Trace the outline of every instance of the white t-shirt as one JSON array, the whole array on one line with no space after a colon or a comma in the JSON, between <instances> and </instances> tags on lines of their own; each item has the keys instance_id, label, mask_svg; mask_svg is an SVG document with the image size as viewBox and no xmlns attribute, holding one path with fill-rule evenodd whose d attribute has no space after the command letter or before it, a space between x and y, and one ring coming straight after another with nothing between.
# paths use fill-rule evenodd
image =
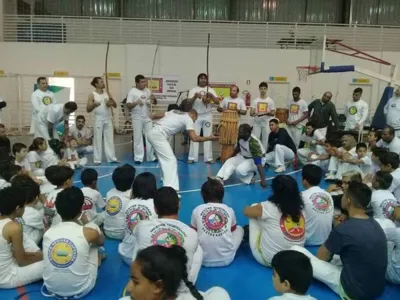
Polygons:
<instances>
[{"instance_id":1,"label":"white t-shirt","mask_svg":"<svg viewBox=\"0 0 400 300\"><path fill-rule=\"evenodd\" d=\"M156 122L160 127L163 133L168 137L174 136L176 134L185 130L194 130L194 123L188 113L183 112L176 110L171 110L173 111L166 112L164 117Z\"/></svg>"},{"instance_id":2,"label":"white t-shirt","mask_svg":"<svg viewBox=\"0 0 400 300\"><path fill-rule=\"evenodd\" d=\"M345 107L346 120L345 124L345 128L349 130L350 129L354 129L357 124L362 125L366 120L368 116L368 104L364 101L361 99L355 102L353 101L347 103Z\"/></svg>"},{"instance_id":3,"label":"white t-shirt","mask_svg":"<svg viewBox=\"0 0 400 300\"><path fill-rule=\"evenodd\" d=\"M268 300L317 300L317 299L309 295L298 295L291 293L285 293L280 296L277 296L269 298Z\"/></svg>"},{"instance_id":4,"label":"white t-shirt","mask_svg":"<svg viewBox=\"0 0 400 300\"><path fill-rule=\"evenodd\" d=\"M240 110L246 110L246 106L244 100L240 98L236 98L234 99L230 97L226 97L228 98L224 98L222 102L221 100L219 107L224 108L222 109L227 109L235 111Z\"/></svg>"},{"instance_id":5,"label":"white t-shirt","mask_svg":"<svg viewBox=\"0 0 400 300\"><path fill-rule=\"evenodd\" d=\"M25 206L25 210L22 219L23 231L37 244L39 243L43 236L45 227L44 224L44 214L43 210L39 210L33 207L29 206Z\"/></svg>"},{"instance_id":6,"label":"white t-shirt","mask_svg":"<svg viewBox=\"0 0 400 300\"><path fill-rule=\"evenodd\" d=\"M370 204L373 210L373 214L374 218L386 218L390 220L391 220L392 217L394 212L394 208L399 205L394 195L388 190L373 190Z\"/></svg>"},{"instance_id":7,"label":"white t-shirt","mask_svg":"<svg viewBox=\"0 0 400 300\"><path fill-rule=\"evenodd\" d=\"M51 124L57 125L62 121L63 121L65 115L64 112L64 104L50 104L47 109L48 110L44 110L39 113L39 121L44 124L53 123Z\"/></svg>"},{"instance_id":8,"label":"white t-shirt","mask_svg":"<svg viewBox=\"0 0 400 300\"><path fill-rule=\"evenodd\" d=\"M304 202L304 209L306 217L306 245L322 245L327 239L332 229L332 224L334 212L334 207L332 198L330 194L318 186L314 186L302 192L302 198Z\"/></svg>"},{"instance_id":9,"label":"white t-shirt","mask_svg":"<svg viewBox=\"0 0 400 300\"><path fill-rule=\"evenodd\" d=\"M145 90L140 90L135 87L129 91L127 98L127 103L135 103L139 100L143 101L143 105L136 105L131 111L131 115L132 119L148 118L149 116L149 110L151 91L147 88L143 89Z\"/></svg>"},{"instance_id":10,"label":"white t-shirt","mask_svg":"<svg viewBox=\"0 0 400 300\"><path fill-rule=\"evenodd\" d=\"M64 153L64 158L68 160L69 161L77 161L79 160L79 156L77 150L78 149L67 148Z\"/></svg>"},{"instance_id":11,"label":"white t-shirt","mask_svg":"<svg viewBox=\"0 0 400 300\"><path fill-rule=\"evenodd\" d=\"M55 212L55 214L53 217L49 217L45 218L45 222L47 226L51 223L51 226L57 225L57 224L61 223L62 220L60 215L58 214L56 210L55 203L58 193L60 193L63 189L61 188L57 189L56 187L56 189L49 193L46 199L44 206L47 209L49 209Z\"/></svg>"},{"instance_id":12,"label":"white t-shirt","mask_svg":"<svg viewBox=\"0 0 400 300\"><path fill-rule=\"evenodd\" d=\"M46 150L46 151L40 153L41 161L41 168L46 169L50 166L57 165L58 165L59 161L59 158L55 152L49 147Z\"/></svg>"},{"instance_id":13,"label":"white t-shirt","mask_svg":"<svg viewBox=\"0 0 400 300\"><path fill-rule=\"evenodd\" d=\"M110 119L111 114L110 109L106 104L108 102L109 98L108 94L107 94L104 90L102 94L98 94L97 92L93 91L92 93L94 96L94 102L96 103L100 103L100 106L96 107L93 111L95 116L95 122L109 121Z\"/></svg>"},{"instance_id":14,"label":"white t-shirt","mask_svg":"<svg viewBox=\"0 0 400 300\"><path fill-rule=\"evenodd\" d=\"M400 129L400 97L398 97L394 96L394 97L390 99L387 103L384 108L384 113L386 116L386 123L396 129Z\"/></svg>"},{"instance_id":15,"label":"white t-shirt","mask_svg":"<svg viewBox=\"0 0 400 300\"><path fill-rule=\"evenodd\" d=\"M207 104L207 105L203 103L202 98L196 98L193 104L193 109L195 109L196 110L198 114L212 113L212 104ZM201 97L206 95L207 93L207 87L200 87L199 86L192 88L189 92L188 97L189 99L193 98L196 93L199 93ZM216 97L217 97L217 95L214 89L210 87L208 87L208 92Z\"/></svg>"},{"instance_id":16,"label":"white t-shirt","mask_svg":"<svg viewBox=\"0 0 400 300\"><path fill-rule=\"evenodd\" d=\"M125 227L125 214L124 214L126 206L130 199L131 194L131 190L125 191L119 191L113 187L106 195L106 204L104 224L104 229L108 231L113 232L122 236L124 235Z\"/></svg>"},{"instance_id":17,"label":"white t-shirt","mask_svg":"<svg viewBox=\"0 0 400 300\"><path fill-rule=\"evenodd\" d=\"M321 141L325 140L325 136L321 133L319 129L315 129L312 136L306 135L306 133L303 133L301 137L301 141L305 142L307 144L312 148L315 146L316 146L316 141Z\"/></svg>"},{"instance_id":18,"label":"white t-shirt","mask_svg":"<svg viewBox=\"0 0 400 300\"><path fill-rule=\"evenodd\" d=\"M255 109L256 114L265 114L270 112L276 109L274 101L269 97L268 96L265 100L259 97L255 99L254 99L251 104L251 108ZM254 117L254 121L257 123L268 123L272 116L268 116L264 115L264 116L257 117L259 116Z\"/></svg>"},{"instance_id":19,"label":"white t-shirt","mask_svg":"<svg viewBox=\"0 0 400 300\"><path fill-rule=\"evenodd\" d=\"M83 192L84 196L84 201L83 208L82 208L86 215L89 221L90 221L95 217L97 213L97 209L102 210L105 206L106 204L102 196L99 191L96 190L89 187L84 187L80 189Z\"/></svg>"},{"instance_id":20,"label":"white t-shirt","mask_svg":"<svg viewBox=\"0 0 400 300\"><path fill-rule=\"evenodd\" d=\"M199 243L203 250L203 261L210 263L220 261L224 259L227 260L234 257L236 252L233 243L232 231L236 229L237 224L236 221L236 217L233 209L222 203L208 203L197 206L192 213L191 222L191 227L197 231L199 238Z\"/></svg>"},{"instance_id":21,"label":"white t-shirt","mask_svg":"<svg viewBox=\"0 0 400 300\"><path fill-rule=\"evenodd\" d=\"M50 193L51 192L56 189L56 186L53 185L49 182L45 182L44 184L40 185L40 193L47 198Z\"/></svg>"},{"instance_id":22,"label":"white t-shirt","mask_svg":"<svg viewBox=\"0 0 400 300\"><path fill-rule=\"evenodd\" d=\"M261 203L263 209L262 212L262 217L259 218L261 226L261 238L260 242L263 258L269 263L271 262L274 255L282 250L286 250L295 245L303 247L306 241L305 218L303 212L297 224L289 216L285 218L276 206L276 205L269 201L266 201Z\"/></svg>"},{"instance_id":23,"label":"white t-shirt","mask_svg":"<svg viewBox=\"0 0 400 300\"><path fill-rule=\"evenodd\" d=\"M89 128L85 126L80 130L75 126L77 125L72 125L69 129L69 136L70 136L76 139L80 139L84 138L87 139L91 139L93 136L93 132Z\"/></svg>"},{"instance_id":24,"label":"white t-shirt","mask_svg":"<svg viewBox=\"0 0 400 300\"><path fill-rule=\"evenodd\" d=\"M10 183L5 180L1 178L0 179L0 190L6 188L6 187L10 187L11 185Z\"/></svg>"},{"instance_id":25,"label":"white t-shirt","mask_svg":"<svg viewBox=\"0 0 400 300\"><path fill-rule=\"evenodd\" d=\"M394 152L395 153L400 154L400 139L397 137L395 135L391 143L384 142L382 139L377 142L376 146L384 148L389 149L390 152Z\"/></svg>"},{"instance_id":26,"label":"white t-shirt","mask_svg":"<svg viewBox=\"0 0 400 300\"><path fill-rule=\"evenodd\" d=\"M297 121L299 119L303 116L305 112L308 112L308 106L306 101L302 99L297 100L299 101L295 101L292 99L288 101L287 106L288 111L289 109L288 117L288 121L291 122ZM297 125L304 125L307 121L308 120L303 120L302 122Z\"/></svg>"},{"instance_id":27,"label":"white t-shirt","mask_svg":"<svg viewBox=\"0 0 400 300\"><path fill-rule=\"evenodd\" d=\"M392 174L393 180L391 185L389 189L389 191L393 193L399 205L400 205L400 168L399 168L390 173Z\"/></svg>"},{"instance_id":28,"label":"white t-shirt","mask_svg":"<svg viewBox=\"0 0 400 300\"><path fill-rule=\"evenodd\" d=\"M360 168L363 174L363 176L367 175L372 173L372 162L371 158L367 155L361 158L360 159L364 162L363 164L359 164L359 168Z\"/></svg>"},{"instance_id":29,"label":"white t-shirt","mask_svg":"<svg viewBox=\"0 0 400 300\"><path fill-rule=\"evenodd\" d=\"M39 114L41 112L45 110L47 110L48 106L54 103L56 103L54 95L54 93L48 90L44 92L38 89L32 93L31 97L32 111L32 115L33 115L35 119Z\"/></svg>"},{"instance_id":30,"label":"white t-shirt","mask_svg":"<svg viewBox=\"0 0 400 300\"><path fill-rule=\"evenodd\" d=\"M29 151L27 155L28 162L30 163L30 168L33 172L39 169L41 169L42 161L42 159L40 155L35 151Z\"/></svg>"},{"instance_id":31,"label":"white t-shirt","mask_svg":"<svg viewBox=\"0 0 400 300\"><path fill-rule=\"evenodd\" d=\"M15 161L15 165L21 166L22 170L26 171L30 171L31 169L31 165L29 161L28 156L24 156L26 157L20 162L19 163L16 159Z\"/></svg>"}]
</instances>

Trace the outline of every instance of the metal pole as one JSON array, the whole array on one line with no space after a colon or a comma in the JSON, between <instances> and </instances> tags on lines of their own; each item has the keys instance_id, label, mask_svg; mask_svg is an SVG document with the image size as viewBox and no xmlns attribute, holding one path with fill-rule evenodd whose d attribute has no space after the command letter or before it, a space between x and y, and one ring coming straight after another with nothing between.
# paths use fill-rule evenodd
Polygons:
<instances>
[{"instance_id":1,"label":"metal pole","mask_svg":"<svg viewBox=\"0 0 400 300\"><path fill-rule=\"evenodd\" d=\"M349 24L351 25L353 22L353 0L350 0L350 4L349 15Z\"/></svg>"}]
</instances>

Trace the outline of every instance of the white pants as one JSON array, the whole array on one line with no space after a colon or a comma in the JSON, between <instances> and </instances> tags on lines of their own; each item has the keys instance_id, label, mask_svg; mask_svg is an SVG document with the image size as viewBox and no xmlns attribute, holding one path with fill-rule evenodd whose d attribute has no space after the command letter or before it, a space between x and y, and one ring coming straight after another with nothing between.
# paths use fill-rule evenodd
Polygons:
<instances>
[{"instance_id":1,"label":"white pants","mask_svg":"<svg viewBox=\"0 0 400 300\"><path fill-rule=\"evenodd\" d=\"M196 282L198 277L199 271L200 271L203 259L203 251L200 245L198 245L196 252L195 252L193 257L192 264L189 271L188 272L188 278L194 285Z\"/></svg>"},{"instance_id":2,"label":"white pants","mask_svg":"<svg viewBox=\"0 0 400 300\"><path fill-rule=\"evenodd\" d=\"M262 232L262 228L258 220L254 218L250 218L249 221L249 244L253 255L257 262L265 266L270 267L270 262L268 262L265 258L262 253L262 250L260 245L260 241ZM252 204L255 205L257 204Z\"/></svg>"},{"instance_id":3,"label":"white pants","mask_svg":"<svg viewBox=\"0 0 400 300\"><path fill-rule=\"evenodd\" d=\"M213 260L211 261L207 261L207 257L205 256L204 255L202 265L206 267L222 267L230 265L233 261L236 253L243 240L244 233L244 229L240 226L237 226L235 231L232 232L232 236L233 250L232 248L233 255L230 257L225 258L218 261Z\"/></svg>"},{"instance_id":4,"label":"white pants","mask_svg":"<svg viewBox=\"0 0 400 300\"><path fill-rule=\"evenodd\" d=\"M253 130L252 129L252 134L260 140L265 149L269 148L268 147L268 139L270 131L269 126L269 124L264 122L260 122L254 121Z\"/></svg>"},{"instance_id":5,"label":"white pants","mask_svg":"<svg viewBox=\"0 0 400 300\"><path fill-rule=\"evenodd\" d=\"M200 136L201 129L203 129L203 137L207 137L212 135L212 113L207 113L203 115L199 115L194 125L196 134ZM191 141L188 159L197 162L199 154L199 143ZM212 141L208 141L203 143L204 151L204 162L208 162L213 160L212 145Z\"/></svg>"},{"instance_id":6,"label":"white pants","mask_svg":"<svg viewBox=\"0 0 400 300\"><path fill-rule=\"evenodd\" d=\"M41 137L48 141L50 140L50 137L48 129L48 125L46 122L45 124L39 121L35 121L34 130L34 138ZM59 139L59 136L56 127L57 124L53 124L53 138L55 139Z\"/></svg>"},{"instance_id":7,"label":"white pants","mask_svg":"<svg viewBox=\"0 0 400 300\"><path fill-rule=\"evenodd\" d=\"M144 150L143 133L146 140L146 161L153 161L156 159L154 155L154 151L152 145L148 142L147 132L152 129L153 125L152 121L149 119L139 119L132 119L133 131L133 142L134 160L136 161L143 162L144 158Z\"/></svg>"},{"instance_id":8,"label":"white pants","mask_svg":"<svg viewBox=\"0 0 400 300\"><path fill-rule=\"evenodd\" d=\"M323 153L324 152L324 148L320 145L316 145L316 147L310 148L301 148L297 150L297 154L300 161L303 165L309 164L308 158L309 154L313 152L318 154L319 155Z\"/></svg>"},{"instance_id":9,"label":"white pants","mask_svg":"<svg viewBox=\"0 0 400 300\"><path fill-rule=\"evenodd\" d=\"M400 138L400 128L399 130L395 130L395 136L399 138Z\"/></svg>"},{"instance_id":10,"label":"white pants","mask_svg":"<svg viewBox=\"0 0 400 300\"><path fill-rule=\"evenodd\" d=\"M86 165L88 160L87 159L86 157L82 157L84 158L79 159L76 161L72 161L68 162L68 164L73 170L77 167L81 166L82 167Z\"/></svg>"},{"instance_id":11,"label":"white pants","mask_svg":"<svg viewBox=\"0 0 400 300\"><path fill-rule=\"evenodd\" d=\"M115 154L113 126L111 120L99 120L95 121L94 132L93 147L94 145L94 163L101 163L102 159L103 145L103 137L104 139L104 147L106 158L108 162L117 161Z\"/></svg>"},{"instance_id":12,"label":"white pants","mask_svg":"<svg viewBox=\"0 0 400 300\"><path fill-rule=\"evenodd\" d=\"M249 185L256 171L257 173L257 167L252 159L248 159L244 158L241 154L238 154L234 157L232 157L227 160L219 171L216 177L222 178L224 181L229 179L234 171L238 178L243 182ZM266 160L263 156L262 161L262 166L266 165L265 164Z\"/></svg>"},{"instance_id":13,"label":"white pants","mask_svg":"<svg viewBox=\"0 0 400 300\"><path fill-rule=\"evenodd\" d=\"M89 154L93 153L93 149L94 150L92 145L87 145L89 146L82 146L77 148L77 150L78 154L82 155L83 154Z\"/></svg>"},{"instance_id":14,"label":"white pants","mask_svg":"<svg viewBox=\"0 0 400 300\"><path fill-rule=\"evenodd\" d=\"M291 125L287 125L287 127L286 128L294 143L297 149L298 148L300 143L302 132L303 134L303 129L302 125L299 129L297 126Z\"/></svg>"},{"instance_id":15,"label":"white pants","mask_svg":"<svg viewBox=\"0 0 400 300\"><path fill-rule=\"evenodd\" d=\"M153 147L158 159L161 168L164 186L168 186L173 188L177 191L179 191L179 181L177 165L177 160L170 144L167 136L161 131L161 127L159 125L155 125L148 133L148 140Z\"/></svg>"},{"instance_id":16,"label":"white pants","mask_svg":"<svg viewBox=\"0 0 400 300\"><path fill-rule=\"evenodd\" d=\"M318 129L323 136L326 137L327 131L327 127L323 127L325 128L318 128Z\"/></svg>"},{"instance_id":17,"label":"white pants","mask_svg":"<svg viewBox=\"0 0 400 300\"><path fill-rule=\"evenodd\" d=\"M331 157L329 161L328 171L332 173L336 173L335 178L341 180L342 178L342 174L348 172L352 171L357 172L363 175L363 173L359 167L358 165L347 163L339 162L338 158L336 157Z\"/></svg>"},{"instance_id":18,"label":"white pants","mask_svg":"<svg viewBox=\"0 0 400 300\"><path fill-rule=\"evenodd\" d=\"M295 156L294 152L289 148L283 145L277 144L274 149L274 151L267 153L265 157L267 165L268 164L277 167L285 166L285 162L293 160Z\"/></svg>"},{"instance_id":19,"label":"white pants","mask_svg":"<svg viewBox=\"0 0 400 300\"><path fill-rule=\"evenodd\" d=\"M323 282L325 284L336 293L339 295L341 294L341 290L340 275L342 271L342 266L338 266L328 262L319 259L310 252L304 248L297 246L293 246L291 249L302 253L309 257L312 265L313 271L313 277L319 281Z\"/></svg>"}]
</instances>

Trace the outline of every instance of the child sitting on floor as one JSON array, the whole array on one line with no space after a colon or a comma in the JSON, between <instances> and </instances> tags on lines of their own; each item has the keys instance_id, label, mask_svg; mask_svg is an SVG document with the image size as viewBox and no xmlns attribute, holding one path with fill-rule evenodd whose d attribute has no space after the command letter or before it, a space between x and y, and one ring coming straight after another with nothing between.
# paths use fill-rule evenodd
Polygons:
<instances>
[{"instance_id":1,"label":"child sitting on floor","mask_svg":"<svg viewBox=\"0 0 400 300\"><path fill-rule=\"evenodd\" d=\"M27 155L27 146L21 143L15 143L12 148L12 152L15 158L15 160L14 164L20 166L22 169L22 171L29 175L33 180L40 184L41 183L32 172L30 163L29 162Z\"/></svg>"},{"instance_id":2,"label":"child sitting on floor","mask_svg":"<svg viewBox=\"0 0 400 300\"><path fill-rule=\"evenodd\" d=\"M240 245L243 239L244 232L243 228L237 225L235 213L232 208L223 203L224 192L224 188L220 181L210 178L201 186L201 194L205 204L200 205L195 208L192 214L191 221L191 227L196 230L199 236L199 243L204 252L202 265L208 267L220 267L230 265L234 259L236 252Z\"/></svg>"},{"instance_id":3,"label":"child sitting on floor","mask_svg":"<svg viewBox=\"0 0 400 300\"><path fill-rule=\"evenodd\" d=\"M78 151L77 152L78 147L78 143L76 139L74 138L70 138L69 143L69 148L68 146L64 153L64 158L72 169L84 167L87 163L87 158L85 157L79 158Z\"/></svg>"},{"instance_id":4,"label":"child sitting on floor","mask_svg":"<svg viewBox=\"0 0 400 300\"><path fill-rule=\"evenodd\" d=\"M89 168L82 171L81 176L81 181L84 186L81 190L82 190L85 199L83 207L83 211L85 214L88 222L94 222L97 226L101 226L103 224L105 215L104 210L106 204L101 194L97 189L98 172L94 169ZM103 212L98 213L97 209L101 210Z\"/></svg>"},{"instance_id":5,"label":"child sitting on floor","mask_svg":"<svg viewBox=\"0 0 400 300\"><path fill-rule=\"evenodd\" d=\"M157 190L156 178L152 173L146 172L137 176L134 181L132 187L132 199L127 204L125 210L125 237L118 247L118 251L125 263L129 265L132 263L132 256L135 244L135 240L132 233L137 224L142 220L155 219L158 217L154 208L154 200L153 200Z\"/></svg>"},{"instance_id":6,"label":"child sitting on floor","mask_svg":"<svg viewBox=\"0 0 400 300\"><path fill-rule=\"evenodd\" d=\"M349 164L346 168L346 172L353 171L359 172L361 173L363 178L367 175L371 173L372 166L372 162L371 159L367 153L367 145L364 143L358 143L356 146L356 151L357 157L349 156L344 156L342 160L341 161ZM337 171L340 172L344 173L341 169Z\"/></svg>"},{"instance_id":7,"label":"child sitting on floor","mask_svg":"<svg viewBox=\"0 0 400 300\"><path fill-rule=\"evenodd\" d=\"M45 175L46 181L40 185L41 194L43 195L45 199L47 198L50 193L56 189L56 186L52 183L53 181L53 179L56 175L60 167L61 166L49 166L45 171Z\"/></svg>"},{"instance_id":8,"label":"child sitting on floor","mask_svg":"<svg viewBox=\"0 0 400 300\"><path fill-rule=\"evenodd\" d=\"M271 265L273 269L273 284L276 291L283 295L270 298L268 300L315 300L317 299L306 294L308 289L312 283L313 271L310 259L302 253L291 250L287 250L276 253L272 260Z\"/></svg>"},{"instance_id":9,"label":"child sitting on floor","mask_svg":"<svg viewBox=\"0 0 400 300\"><path fill-rule=\"evenodd\" d=\"M0 189L2 189L11 186L11 179L18 174L20 174L22 170L20 166L14 165L14 164L10 162L5 162L7 163L0 163Z\"/></svg>"},{"instance_id":10,"label":"child sitting on floor","mask_svg":"<svg viewBox=\"0 0 400 300\"><path fill-rule=\"evenodd\" d=\"M104 222L104 231L107 237L114 239L123 240L125 233L125 209L131 197L131 189L135 176L136 171L134 167L128 164L122 166L115 169L113 173L112 178L115 187L108 192L106 196L106 210Z\"/></svg>"},{"instance_id":11,"label":"child sitting on floor","mask_svg":"<svg viewBox=\"0 0 400 300\"><path fill-rule=\"evenodd\" d=\"M14 220L23 216L26 200L24 192L18 188L12 187L8 187L0 191L0 279L0 289L9 289L19 287L42 279L44 266L43 263L43 255L38 247L30 249L24 249L23 242L23 233L22 226Z\"/></svg>"},{"instance_id":12,"label":"child sitting on floor","mask_svg":"<svg viewBox=\"0 0 400 300\"><path fill-rule=\"evenodd\" d=\"M45 139L40 137L38 137L33 140L31 145L28 150L29 150L27 157L30 164L31 170L33 174L41 179L44 177L44 170L45 170L42 165L42 160L41 153L45 152L47 149L47 143Z\"/></svg>"}]
</instances>

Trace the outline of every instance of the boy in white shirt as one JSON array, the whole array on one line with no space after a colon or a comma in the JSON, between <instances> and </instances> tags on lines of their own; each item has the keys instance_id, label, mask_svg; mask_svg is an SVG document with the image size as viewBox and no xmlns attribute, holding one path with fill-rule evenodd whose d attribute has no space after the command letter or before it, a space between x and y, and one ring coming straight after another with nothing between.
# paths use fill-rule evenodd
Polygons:
<instances>
[{"instance_id":1,"label":"boy in white shirt","mask_svg":"<svg viewBox=\"0 0 400 300\"><path fill-rule=\"evenodd\" d=\"M320 155L324 153L324 144L326 140L325 136L321 133L319 129L315 129L315 125L311 122L306 123L306 130L303 134L300 139L300 144L297 153L299 159L303 165L307 164L310 153L315 153L316 155Z\"/></svg>"},{"instance_id":2,"label":"boy in white shirt","mask_svg":"<svg viewBox=\"0 0 400 300\"><path fill-rule=\"evenodd\" d=\"M203 252L200 245L197 232L182 222L178 220L178 216L180 205L180 201L178 195L174 189L170 187L163 187L157 190L154 200L155 210L159 218L151 220L144 220L138 223L132 234L135 238L136 242L131 261L135 261L137 253L141 250L153 245L160 245L165 247L169 247L173 245L181 246L185 249L188 260L187 264L188 276L189 281L195 283L200 270L203 257Z\"/></svg>"},{"instance_id":3,"label":"boy in white shirt","mask_svg":"<svg viewBox=\"0 0 400 300\"><path fill-rule=\"evenodd\" d=\"M210 267L220 267L230 265L234 259L236 252L240 245L243 239L244 232L243 228L237 225L235 213L232 208L222 203L224 195L224 188L219 180L209 178L202 186L201 191L202 197L205 204L197 206L192 213L191 222L191 227L195 229L199 236L199 243L202 248L204 253L203 258L203 266Z\"/></svg>"},{"instance_id":4,"label":"boy in white shirt","mask_svg":"<svg viewBox=\"0 0 400 300\"><path fill-rule=\"evenodd\" d=\"M300 97L301 91L300 87L295 87L292 91L293 98L287 102L288 115L288 119L286 122L287 126L287 130L293 141L296 147L299 147L301 135L302 135L303 129L304 124L309 115L307 102Z\"/></svg>"},{"instance_id":5,"label":"boy in white shirt","mask_svg":"<svg viewBox=\"0 0 400 300\"><path fill-rule=\"evenodd\" d=\"M269 300L316 300L316 298L306 294L312 282L313 274L312 266L309 258L302 253L291 250L284 250L274 255L271 263L273 270L273 284L276 291L283 295L269 298Z\"/></svg>"},{"instance_id":6,"label":"boy in white shirt","mask_svg":"<svg viewBox=\"0 0 400 300\"><path fill-rule=\"evenodd\" d=\"M367 151L368 146L364 143L359 143L356 147L356 151L357 157L351 156L344 156L341 161L342 163L338 169L338 173L342 173L346 172L353 171L361 173L363 178L367 175L371 173L372 165L372 161Z\"/></svg>"},{"instance_id":7,"label":"boy in white shirt","mask_svg":"<svg viewBox=\"0 0 400 300\"><path fill-rule=\"evenodd\" d=\"M388 172L392 175L393 179L392 183L389 189L394 195L398 203L400 204L400 167L399 169L400 161L399 156L397 153L391 152L387 152L389 153L383 154L380 157L381 166L380 166L382 171Z\"/></svg>"},{"instance_id":8,"label":"boy in white shirt","mask_svg":"<svg viewBox=\"0 0 400 300\"><path fill-rule=\"evenodd\" d=\"M72 169L84 167L87 163L87 158L85 157L79 158L78 151L78 143L76 139L72 137L69 141L69 147L65 150L64 155L64 159L66 159L68 163L68 164Z\"/></svg>"},{"instance_id":9,"label":"boy in white shirt","mask_svg":"<svg viewBox=\"0 0 400 300\"><path fill-rule=\"evenodd\" d=\"M82 209L85 214L87 222L94 222L97 226L101 226L104 222L105 214L104 209L106 204L102 196L97 188L98 172L94 169L89 168L83 170L81 174L81 181L84 187L81 189L84 195L84 204ZM97 213L99 209L102 212Z\"/></svg>"},{"instance_id":10,"label":"boy in white shirt","mask_svg":"<svg viewBox=\"0 0 400 300\"><path fill-rule=\"evenodd\" d=\"M111 189L106 195L106 204L104 224L104 231L106 236L113 239L122 240L125 234L125 209L131 197L131 188L135 177L136 171L134 167L128 164L126 164L115 169L113 173L112 178L115 188Z\"/></svg>"},{"instance_id":11,"label":"boy in white shirt","mask_svg":"<svg viewBox=\"0 0 400 300\"><path fill-rule=\"evenodd\" d=\"M305 165L302 170L302 183L305 189L306 190L301 193L304 204L304 208L306 219L306 245L320 245L325 242L331 232L334 212L334 207L331 195L327 192L319 187L323 174L322 169L318 166L310 164L311 165Z\"/></svg>"},{"instance_id":12,"label":"boy in white shirt","mask_svg":"<svg viewBox=\"0 0 400 300\"><path fill-rule=\"evenodd\" d=\"M56 186L51 183L52 181L53 183L53 179L52 179L58 171L60 166L56 165L55 166L51 166L46 169L45 172L46 181L42 184L41 183L40 188L41 194L45 197L43 198L47 198L50 193L56 189Z\"/></svg>"},{"instance_id":13,"label":"boy in white shirt","mask_svg":"<svg viewBox=\"0 0 400 300\"><path fill-rule=\"evenodd\" d=\"M349 102L345 105L345 112L346 118L345 127L345 131L353 131L362 132L364 123L368 117L369 109L368 104L364 101L361 98L363 91L361 88L356 88L353 93L353 101Z\"/></svg>"},{"instance_id":14,"label":"boy in white shirt","mask_svg":"<svg viewBox=\"0 0 400 300\"><path fill-rule=\"evenodd\" d=\"M392 220L394 212L395 207L399 206L395 197L389 190L393 180L393 177L390 173L382 171L377 171L372 180L372 192L370 205L373 211L373 218L384 218Z\"/></svg>"}]
</instances>

